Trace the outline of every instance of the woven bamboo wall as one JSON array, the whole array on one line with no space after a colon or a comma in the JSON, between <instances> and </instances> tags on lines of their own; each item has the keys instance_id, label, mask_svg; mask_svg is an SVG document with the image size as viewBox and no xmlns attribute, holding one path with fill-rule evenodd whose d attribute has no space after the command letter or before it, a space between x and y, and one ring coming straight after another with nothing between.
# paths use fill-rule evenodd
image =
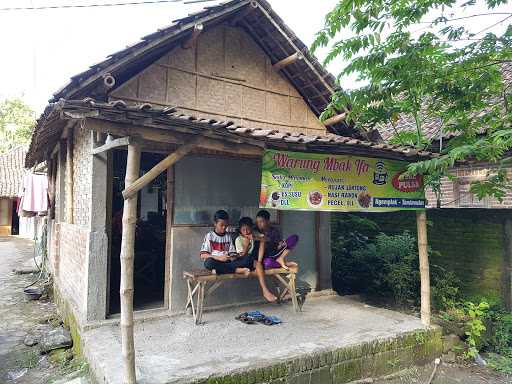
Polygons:
<instances>
[{"instance_id":1,"label":"woven bamboo wall","mask_svg":"<svg viewBox=\"0 0 512 384\"><path fill-rule=\"evenodd\" d=\"M241 29L222 25L201 34L195 46L189 49L178 47L110 94L113 99L121 99L133 102L146 102L177 107L184 112L198 117L213 118L219 120L229 120L246 127L253 127L311 134L325 133L325 128L311 110L296 90L286 79L273 69L270 60L256 43Z\"/></svg>"}]
</instances>

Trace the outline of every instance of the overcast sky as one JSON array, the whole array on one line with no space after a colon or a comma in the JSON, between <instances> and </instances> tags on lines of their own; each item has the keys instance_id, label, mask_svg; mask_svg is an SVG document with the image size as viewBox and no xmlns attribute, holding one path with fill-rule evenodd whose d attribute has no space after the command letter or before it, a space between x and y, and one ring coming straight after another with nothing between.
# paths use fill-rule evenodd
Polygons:
<instances>
[{"instance_id":1,"label":"overcast sky","mask_svg":"<svg viewBox=\"0 0 512 384\"><path fill-rule=\"evenodd\" d=\"M0 11L0 97L21 96L40 114L50 96L69 80L70 76L85 70L89 66L102 60L109 54L138 41L141 37L169 24L175 19L215 3L215 1L201 4L160 4L107 7L25 11ZM269 0L273 8L308 46L313 42L315 33L323 26L324 15L335 5L337 0ZM0 0L0 8L68 4L105 3L119 2L123 0ZM474 25L489 25L494 20L501 20L496 15L470 20ZM343 63L339 61L328 68L331 72L336 73L343 68ZM354 79L348 79L343 87L352 88L355 84ZM321 59L323 52L318 52Z\"/></svg>"}]
</instances>

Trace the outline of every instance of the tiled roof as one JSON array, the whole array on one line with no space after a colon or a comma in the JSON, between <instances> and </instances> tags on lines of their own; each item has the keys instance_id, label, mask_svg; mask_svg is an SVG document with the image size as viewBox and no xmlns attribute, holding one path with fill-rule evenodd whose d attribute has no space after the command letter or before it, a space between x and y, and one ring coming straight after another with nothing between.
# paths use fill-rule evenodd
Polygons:
<instances>
[{"instance_id":1,"label":"tiled roof","mask_svg":"<svg viewBox=\"0 0 512 384\"><path fill-rule=\"evenodd\" d=\"M377 128L383 139L386 141L390 140L397 132L408 131L416 132L416 124L412 115L408 115L402 114L394 125L389 124L377 126ZM423 132L426 137L430 139L436 140L440 139L441 132L440 131L441 124L439 119L433 116L427 115L423 117L422 125L423 127ZM509 63L502 65L502 69L504 84L508 85L509 92L511 92L510 88L512 87L512 64ZM443 132L442 137L444 139L448 139L457 135L453 132Z\"/></svg>"},{"instance_id":2,"label":"tiled roof","mask_svg":"<svg viewBox=\"0 0 512 384\"><path fill-rule=\"evenodd\" d=\"M295 87L315 114L319 116L327 106L334 90L339 88L333 75L328 72L309 51L307 47L273 10L266 0L232 0L206 7L201 11L180 19L174 20L172 24L144 37L137 43L110 55L103 61L93 65L87 70L72 77L69 83L53 95L51 102L55 102L62 98L67 99L79 99L90 97L100 100L107 100L104 96L103 77L108 74L115 77L115 87L118 87L187 39L195 25L201 24L207 29L225 22L235 23L252 37L274 63L299 52L304 58L282 69L281 72ZM356 131L342 122L330 128L335 132L347 135L357 135Z\"/></svg>"},{"instance_id":3,"label":"tiled roof","mask_svg":"<svg viewBox=\"0 0 512 384\"><path fill-rule=\"evenodd\" d=\"M49 154L45 152L52 149L60 136L61 130L67 119L76 119L91 118L132 125L136 134L136 126L146 126L159 129L190 134L201 134L207 131L219 139L236 137L261 147L325 153L340 153L411 161L428 158L436 155L429 152L417 150L409 147L371 142L332 134L316 135L296 134L267 129L249 128L237 125L230 121L219 121L212 119L204 119L184 114L173 108L156 106L149 104L129 105L123 101L99 102L89 98L82 100L62 100L54 104L45 111L44 118L38 124L39 129L34 133L27 159L26 166L32 166ZM61 122L60 128L56 125L55 121ZM46 129L48 125L53 125L53 129Z\"/></svg>"},{"instance_id":4,"label":"tiled roof","mask_svg":"<svg viewBox=\"0 0 512 384\"><path fill-rule=\"evenodd\" d=\"M0 197L8 197L12 198L17 196L19 191L25 170L24 167L24 162L27 151L26 147L22 146L17 147L0 155Z\"/></svg>"}]
</instances>

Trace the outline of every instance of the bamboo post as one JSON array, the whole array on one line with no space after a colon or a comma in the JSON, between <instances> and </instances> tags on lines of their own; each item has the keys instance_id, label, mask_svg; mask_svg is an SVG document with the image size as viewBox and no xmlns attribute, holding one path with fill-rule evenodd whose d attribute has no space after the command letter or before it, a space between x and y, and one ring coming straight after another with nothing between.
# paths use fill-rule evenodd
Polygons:
<instances>
[{"instance_id":1,"label":"bamboo post","mask_svg":"<svg viewBox=\"0 0 512 384\"><path fill-rule=\"evenodd\" d=\"M121 280L120 293L121 315L121 329L122 353L124 368L124 384L136 384L134 340L133 320L134 260L135 233L137 217L137 193L135 195L124 200L122 223L122 229L121 252L120 258L121 264ZM141 152L137 143L131 143L128 147L128 152L125 181L125 187L129 186L139 177Z\"/></svg>"},{"instance_id":2,"label":"bamboo post","mask_svg":"<svg viewBox=\"0 0 512 384\"><path fill-rule=\"evenodd\" d=\"M419 261L421 288L421 320L424 325L429 326L431 319L430 296L430 280L429 267L428 252L427 229L427 222L426 210L418 210L416 212L418 241Z\"/></svg>"},{"instance_id":3,"label":"bamboo post","mask_svg":"<svg viewBox=\"0 0 512 384\"><path fill-rule=\"evenodd\" d=\"M65 200L66 220L69 225L73 223L73 129L68 129L66 141L66 153L65 188L66 193Z\"/></svg>"}]
</instances>

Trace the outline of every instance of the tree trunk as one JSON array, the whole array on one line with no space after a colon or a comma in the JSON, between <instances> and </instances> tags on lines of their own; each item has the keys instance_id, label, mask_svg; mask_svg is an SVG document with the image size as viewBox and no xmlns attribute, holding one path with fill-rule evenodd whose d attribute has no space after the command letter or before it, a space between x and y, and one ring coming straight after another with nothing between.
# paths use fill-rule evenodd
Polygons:
<instances>
[{"instance_id":1,"label":"tree trunk","mask_svg":"<svg viewBox=\"0 0 512 384\"><path fill-rule=\"evenodd\" d=\"M122 353L124 368L124 384L136 384L135 359L133 322L134 258L135 233L137 217L137 194L129 198L124 201L123 215L122 222L122 230L121 253L120 259L121 263L121 281L120 292L121 314L121 327ZM141 151L137 143L128 145L128 152L125 182L126 187L130 186L139 176Z\"/></svg>"},{"instance_id":2,"label":"tree trunk","mask_svg":"<svg viewBox=\"0 0 512 384\"><path fill-rule=\"evenodd\" d=\"M418 245L420 275L421 283L421 319L423 324L429 326L431 319L430 296L430 276L429 271L428 248L427 233L426 210L416 211L417 223Z\"/></svg>"}]
</instances>

